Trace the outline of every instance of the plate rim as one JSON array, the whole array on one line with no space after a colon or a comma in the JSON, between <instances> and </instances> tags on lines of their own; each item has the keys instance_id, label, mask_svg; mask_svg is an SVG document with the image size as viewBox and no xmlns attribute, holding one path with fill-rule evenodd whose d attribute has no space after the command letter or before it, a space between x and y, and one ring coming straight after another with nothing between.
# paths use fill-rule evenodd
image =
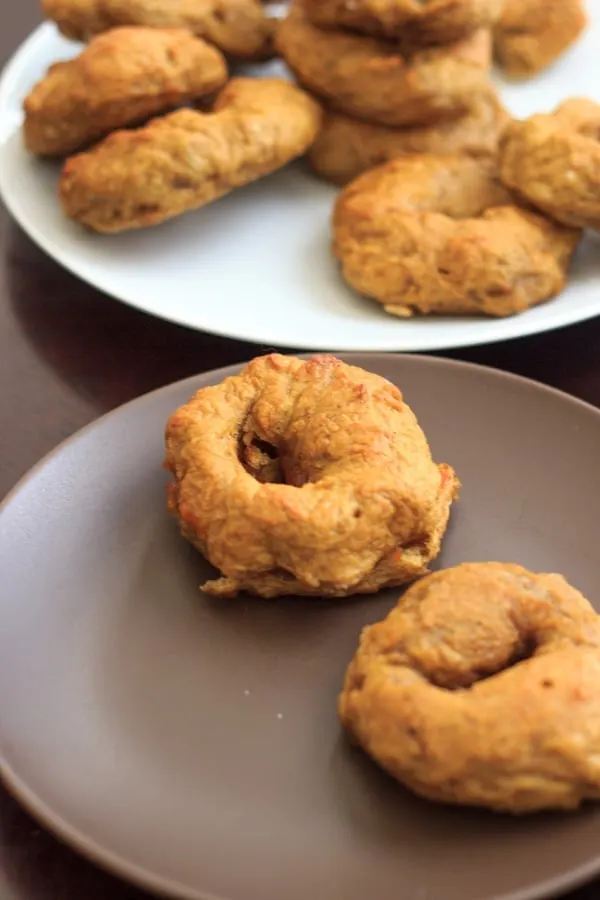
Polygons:
<instances>
[{"instance_id":1,"label":"plate rim","mask_svg":"<svg viewBox=\"0 0 600 900\"><path fill-rule=\"evenodd\" d=\"M5 766L0 757L0 777L6 790L22 807L32 817L53 837L73 852L105 873L128 885L140 888L156 896L172 900L230 900L230 898L191 888L176 881L157 874L148 869L131 862L116 852L107 849L56 814L15 774L11 767ZM600 850L597 858L579 867L574 876L567 874L551 878L530 887L514 892L490 896L484 900L555 900L593 881L600 872Z\"/></svg>"},{"instance_id":2,"label":"plate rim","mask_svg":"<svg viewBox=\"0 0 600 900\"><path fill-rule=\"evenodd\" d=\"M157 895L175 897L181 900L231 900L183 884L130 861L87 835L51 809L27 784L7 761L0 746L0 778L6 789L28 813L61 842L98 867L130 884L136 885ZM504 384L515 385L522 389L533 389L553 397L560 402L577 407L585 414L592 413L600 427L600 408L549 385L514 373L475 363L424 355L371 353L339 354L340 358L351 364L359 365L369 357L384 357L394 365L406 363L410 366L443 369L450 368L468 372L474 377L481 371ZM48 463L52 462L68 447L104 424L105 420L127 413L128 408L141 404L151 404L159 397L172 391L195 390L194 386L207 377L218 381L239 371L248 362L240 362L204 372L170 383L134 398L95 419L59 443L23 475L0 502L0 515L25 486L32 482ZM566 873L512 893L491 896L485 900L540 900L554 896L561 896L594 879L600 872L600 850L596 857L574 870L574 874ZM302 353L298 357L310 359L313 353Z\"/></svg>"},{"instance_id":3,"label":"plate rim","mask_svg":"<svg viewBox=\"0 0 600 900\"><path fill-rule=\"evenodd\" d=\"M390 328L388 337L368 346L357 347L355 340L336 339L332 345L318 338L302 348L318 352L333 350L339 353L349 352L422 353L488 345L550 332L584 322L600 316L600 289L599 285L597 308L577 312L577 304L563 306L555 313L549 306L545 317L522 327L524 313L497 319L476 319L474 328L469 319L469 326L446 337L443 331L435 338L420 337L415 346L403 346L402 331ZM172 312L168 305L160 312L149 309L129 291L121 291L106 283L105 277L96 273L91 277L86 272L86 264L79 263L77 254L63 249L37 225L35 219L23 214L8 185L4 167L0 166L0 196L10 215L37 247L73 276L113 300L152 317L190 330L257 345L267 344L290 350L298 350L291 334L282 339L281 335L269 333L269 319L263 320L264 329L260 335L250 336L242 330L237 330L234 317L225 325L197 325L190 322L189 317ZM12 90L16 90L23 65L45 42L57 36L54 24L45 20L29 34L9 58L0 72L0 148L16 131L15 119L10 114L8 99ZM480 335L477 325L482 325L484 329Z\"/></svg>"}]
</instances>

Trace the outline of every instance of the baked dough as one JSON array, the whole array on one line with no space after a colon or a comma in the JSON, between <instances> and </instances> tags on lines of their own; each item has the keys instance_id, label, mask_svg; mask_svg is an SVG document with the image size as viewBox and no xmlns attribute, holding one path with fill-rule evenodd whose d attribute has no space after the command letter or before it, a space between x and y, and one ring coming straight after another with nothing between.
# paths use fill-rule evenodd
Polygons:
<instances>
[{"instance_id":1,"label":"baked dough","mask_svg":"<svg viewBox=\"0 0 600 900\"><path fill-rule=\"evenodd\" d=\"M302 0L295 0L287 17L279 25L276 35L277 48L300 82L307 88L326 100L332 108L368 121L394 126L430 123L464 114L472 105L476 94L489 89L488 77L491 63L491 38L488 30L481 30L458 42L444 46L411 51L394 42L348 33L320 29L309 22Z\"/></svg>"},{"instance_id":2,"label":"baked dough","mask_svg":"<svg viewBox=\"0 0 600 900\"><path fill-rule=\"evenodd\" d=\"M106 233L151 226L210 203L235 189L275 171L307 150L317 135L321 122L321 109L313 99L288 81L276 79L233 78L220 93L212 113L183 109L157 119L137 130L115 132L90 150L66 160L59 184L60 199L66 215L93 230Z\"/></svg>"},{"instance_id":3,"label":"baked dough","mask_svg":"<svg viewBox=\"0 0 600 900\"><path fill-rule=\"evenodd\" d=\"M582 0L505 0L503 12L494 30L494 50L499 63L510 74L517 77L531 76L547 68L567 50L581 35L587 24L587 19Z\"/></svg>"},{"instance_id":4,"label":"baked dough","mask_svg":"<svg viewBox=\"0 0 600 900\"><path fill-rule=\"evenodd\" d=\"M275 354L253 360L240 373L215 386L204 388L171 416L166 429L166 468L173 474L168 503L184 535L222 574L202 587L206 593L231 597L244 590L267 597L289 594L338 597L373 592L420 577L438 553L452 503L458 492L458 480L450 466L434 464L426 439L414 415L397 388L384 379L329 356L317 356L307 361Z\"/></svg>"},{"instance_id":5,"label":"baked dough","mask_svg":"<svg viewBox=\"0 0 600 900\"><path fill-rule=\"evenodd\" d=\"M181 29L154 29L138 26L117 28L97 37L74 59L52 65L46 75L33 89L24 101L24 140L29 151L37 155L49 157L67 156L117 129L140 122L161 112L213 92L224 85L227 78L227 68L222 54L215 48Z\"/></svg>"},{"instance_id":6,"label":"baked dough","mask_svg":"<svg viewBox=\"0 0 600 900\"><path fill-rule=\"evenodd\" d=\"M600 105L585 98L573 98L563 103L551 114L538 114L525 121L514 121L504 134L500 152L500 174L505 184L519 194L528 202L558 221L576 227L600 228Z\"/></svg>"},{"instance_id":7,"label":"baked dough","mask_svg":"<svg viewBox=\"0 0 600 900\"><path fill-rule=\"evenodd\" d=\"M505 0L428 0L424 3L420 0L305 0L307 13L313 23L321 27L346 28L376 36L400 39L420 44L442 44L461 39L479 28L488 28L494 25L501 13Z\"/></svg>"},{"instance_id":8,"label":"baked dough","mask_svg":"<svg viewBox=\"0 0 600 900\"><path fill-rule=\"evenodd\" d=\"M461 156L414 156L397 158L360 176L342 191L335 206L333 222L333 251L339 260L344 279L360 293L381 303L387 312L401 317L421 313L505 316L520 312L559 293L564 285L570 260L581 236L580 231L565 227L515 204L506 190L499 183L496 160Z\"/></svg>"},{"instance_id":9,"label":"baked dough","mask_svg":"<svg viewBox=\"0 0 600 900\"><path fill-rule=\"evenodd\" d=\"M422 797L447 803L477 806L518 814L548 809L573 809L587 799L600 799L600 620L587 600L558 574L533 574L517 565L478 562L439 572L411 586L385 620L363 630L357 652L348 670L339 703L340 719L354 740L393 776Z\"/></svg>"},{"instance_id":10,"label":"baked dough","mask_svg":"<svg viewBox=\"0 0 600 900\"><path fill-rule=\"evenodd\" d=\"M319 135L309 152L310 163L318 174L335 184L344 185L366 171L399 156L410 154L462 154L470 156L497 155L499 136L511 119L491 88L487 93L476 97L470 110L463 116L430 125L399 128L374 124L333 111L327 113Z\"/></svg>"},{"instance_id":11,"label":"baked dough","mask_svg":"<svg viewBox=\"0 0 600 900\"><path fill-rule=\"evenodd\" d=\"M269 58L273 52L274 22L266 14L259 0L41 0L45 16L54 21L62 34L73 40L86 41L96 34L124 25L142 25L161 28L183 28L209 41L233 59L254 60Z\"/></svg>"}]
</instances>

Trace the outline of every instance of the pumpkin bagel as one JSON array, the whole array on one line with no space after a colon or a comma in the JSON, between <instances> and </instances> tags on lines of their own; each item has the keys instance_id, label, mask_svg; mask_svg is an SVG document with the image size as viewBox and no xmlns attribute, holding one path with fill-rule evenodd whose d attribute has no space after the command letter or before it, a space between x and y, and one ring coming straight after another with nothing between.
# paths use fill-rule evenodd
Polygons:
<instances>
[{"instance_id":1,"label":"pumpkin bagel","mask_svg":"<svg viewBox=\"0 0 600 900\"><path fill-rule=\"evenodd\" d=\"M166 430L166 467L174 477L169 489L169 506L185 537L220 571L221 577L202 586L206 593L232 597L242 590L268 597L290 594L341 597L358 593L369 593L419 577L438 553L452 502L458 491L458 480L450 466L434 464L426 438L398 388L382 378L328 356L317 356L307 361L274 354L253 360L241 372L212 387L204 388L170 417Z\"/></svg>"}]
</instances>

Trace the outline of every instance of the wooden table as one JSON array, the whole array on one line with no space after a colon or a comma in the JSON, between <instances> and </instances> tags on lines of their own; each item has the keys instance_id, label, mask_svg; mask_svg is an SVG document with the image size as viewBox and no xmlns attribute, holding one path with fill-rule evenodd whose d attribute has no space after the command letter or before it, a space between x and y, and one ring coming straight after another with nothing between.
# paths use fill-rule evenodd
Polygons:
<instances>
[{"instance_id":1,"label":"wooden table","mask_svg":"<svg viewBox=\"0 0 600 900\"><path fill-rule=\"evenodd\" d=\"M247 359L262 348L192 332L156 320L121 305L76 280L39 252L0 206L0 498L5 494L25 471L57 443L105 411L158 386L207 369ZM143 900L146 895L96 870L39 828L0 787L0 900ZM479 349L447 354L534 377L600 406L600 319L563 331ZM36 0L0 1L0 63L4 63L16 46L39 21ZM600 882L570 895L570 900L596 900L600 895Z\"/></svg>"}]
</instances>

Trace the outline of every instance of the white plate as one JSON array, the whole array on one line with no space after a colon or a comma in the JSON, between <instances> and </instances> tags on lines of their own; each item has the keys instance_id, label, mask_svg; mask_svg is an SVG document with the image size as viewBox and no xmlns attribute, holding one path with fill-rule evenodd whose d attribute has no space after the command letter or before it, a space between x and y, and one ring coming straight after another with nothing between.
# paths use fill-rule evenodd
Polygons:
<instances>
[{"instance_id":1,"label":"white plate","mask_svg":"<svg viewBox=\"0 0 600 900\"><path fill-rule=\"evenodd\" d=\"M22 148L20 132L22 99L51 63L75 55L80 47L61 38L49 23L34 31L9 63L0 82L0 191L9 210L29 236L57 261L84 280L120 300L149 313L197 329L263 344L319 350L430 350L487 343L552 329L600 315L600 247L597 237L587 236L578 252L569 285L561 297L507 320L431 318L402 321L386 315L377 304L353 294L342 282L329 250L329 216L336 191L315 179L299 162L210 206L150 230L105 237L90 234L62 217L55 195L58 167L32 159ZM519 116L550 109L565 97L584 94L600 100L600 0L588 0L593 22L580 42L546 74L523 84L502 84L502 97L511 111ZM261 71L279 71L277 62Z\"/></svg>"}]
</instances>

